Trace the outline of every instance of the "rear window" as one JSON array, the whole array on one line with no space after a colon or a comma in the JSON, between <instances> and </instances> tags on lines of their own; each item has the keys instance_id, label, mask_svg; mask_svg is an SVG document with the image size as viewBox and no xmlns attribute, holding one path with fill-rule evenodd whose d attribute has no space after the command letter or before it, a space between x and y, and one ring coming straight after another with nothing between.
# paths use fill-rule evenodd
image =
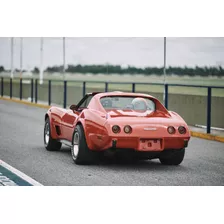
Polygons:
<instances>
[{"instance_id":1,"label":"rear window","mask_svg":"<svg viewBox=\"0 0 224 224\"><path fill-rule=\"evenodd\" d=\"M105 110L126 110L145 111L149 110L151 111L155 111L155 104L152 99L142 97L122 96L109 96L105 97L101 97L100 101Z\"/></svg>"}]
</instances>

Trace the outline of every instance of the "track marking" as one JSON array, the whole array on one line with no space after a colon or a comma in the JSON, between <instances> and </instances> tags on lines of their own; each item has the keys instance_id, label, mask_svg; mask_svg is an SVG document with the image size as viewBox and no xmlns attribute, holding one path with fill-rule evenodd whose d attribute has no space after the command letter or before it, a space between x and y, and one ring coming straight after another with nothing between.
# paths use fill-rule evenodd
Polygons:
<instances>
[{"instance_id":1,"label":"track marking","mask_svg":"<svg viewBox=\"0 0 224 224\"><path fill-rule=\"evenodd\" d=\"M16 175L30 184L34 186L44 186L38 182L27 175L23 173L15 168L11 166L5 162L1 160L0 161L0 165L6 169L7 169ZM2 177L5 181L6 179Z\"/></svg>"},{"instance_id":2,"label":"track marking","mask_svg":"<svg viewBox=\"0 0 224 224\"><path fill-rule=\"evenodd\" d=\"M18 186L15 182L11 180L7 177L5 176L0 172L0 186Z\"/></svg>"}]
</instances>

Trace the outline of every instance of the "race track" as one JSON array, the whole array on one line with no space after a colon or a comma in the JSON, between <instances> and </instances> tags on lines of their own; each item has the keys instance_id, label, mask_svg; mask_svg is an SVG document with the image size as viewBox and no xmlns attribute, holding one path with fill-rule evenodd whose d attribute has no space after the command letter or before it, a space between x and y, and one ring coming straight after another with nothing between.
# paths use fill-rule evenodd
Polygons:
<instances>
[{"instance_id":1,"label":"race track","mask_svg":"<svg viewBox=\"0 0 224 224\"><path fill-rule=\"evenodd\" d=\"M181 165L176 167L165 166L160 164L159 160L145 161L133 164L121 163L122 164L104 162L103 161L96 165L81 166L75 165L71 157L69 148L65 147L60 152L50 152L46 151L43 145L43 138L44 116L46 109L39 108L2 100L0 100L0 159L26 174L34 179L44 185L58 185L63 186L74 185L146 185L224 185L224 143L200 139L198 138L192 138L186 151L185 159Z\"/></svg>"}]
</instances>

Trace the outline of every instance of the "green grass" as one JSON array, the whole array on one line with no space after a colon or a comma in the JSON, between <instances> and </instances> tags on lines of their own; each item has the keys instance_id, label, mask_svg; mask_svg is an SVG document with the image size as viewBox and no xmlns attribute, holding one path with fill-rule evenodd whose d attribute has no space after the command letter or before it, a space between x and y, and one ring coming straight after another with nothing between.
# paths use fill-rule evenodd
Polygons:
<instances>
[{"instance_id":1,"label":"green grass","mask_svg":"<svg viewBox=\"0 0 224 224\"><path fill-rule=\"evenodd\" d=\"M97 75L85 74L66 74L66 79L68 80L68 86L82 86L82 81L87 81L86 88L91 88L104 90L105 86L104 83L88 83L88 81L105 82L135 82L136 84L136 92L143 92L162 93L164 89L162 85L161 86L145 84L137 84L138 82L145 83L159 83L163 84L163 76L157 76L153 75L149 76L139 75L105 75L101 74ZM206 77L194 77L182 76L184 77L176 76L167 76L166 79L167 83L177 84L194 85L220 86L224 86L224 78ZM169 86L169 93L181 94L196 95L207 95L207 88L185 87L179 87ZM47 80L51 79L58 80L58 81L52 81L52 85L63 85L63 82L58 82L59 81L63 81L62 75L44 74L45 82L43 83L47 83ZM113 90L131 91L133 87L129 84L109 84L109 90ZM217 96L224 97L224 89L212 89L212 96ZM19 82L19 79L14 79L13 82ZM39 78L39 76L37 75L32 78ZM9 77L9 74L5 74L5 76ZM69 82L70 81L77 81L75 82ZM9 81L9 79L6 80Z\"/></svg>"}]
</instances>

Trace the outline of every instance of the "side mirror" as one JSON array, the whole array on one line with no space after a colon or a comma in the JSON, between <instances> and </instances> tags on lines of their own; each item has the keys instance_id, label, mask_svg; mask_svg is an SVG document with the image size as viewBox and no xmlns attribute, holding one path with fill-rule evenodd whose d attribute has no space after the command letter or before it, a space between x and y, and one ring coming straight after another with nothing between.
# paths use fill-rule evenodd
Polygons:
<instances>
[{"instance_id":1,"label":"side mirror","mask_svg":"<svg viewBox=\"0 0 224 224\"><path fill-rule=\"evenodd\" d=\"M76 110L77 105L73 104L69 107L71 110Z\"/></svg>"}]
</instances>

